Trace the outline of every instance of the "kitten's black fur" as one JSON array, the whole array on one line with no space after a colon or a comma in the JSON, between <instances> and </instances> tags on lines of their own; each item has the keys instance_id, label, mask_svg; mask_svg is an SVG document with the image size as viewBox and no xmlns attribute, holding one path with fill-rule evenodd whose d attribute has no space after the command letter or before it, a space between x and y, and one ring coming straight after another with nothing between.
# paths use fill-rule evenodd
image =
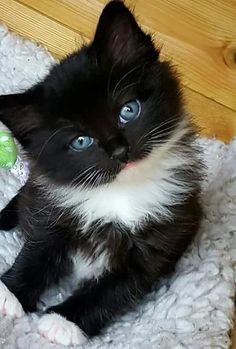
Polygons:
<instances>
[{"instance_id":1,"label":"kitten's black fur","mask_svg":"<svg viewBox=\"0 0 236 349\"><path fill-rule=\"evenodd\" d=\"M147 216L145 220L132 231L130 227L118 221L94 221L84 233L78 216L69 207L63 210L49 192L51 183L53 188L68 185L73 182L75 189L86 182L88 188L111 184L127 161L143 161L151 152L175 137L179 126L185 118L180 90L176 75L168 63L158 61L159 52L155 49L150 37L141 31L133 16L121 1L112 1L105 8L101 16L93 42L56 65L45 79L21 95L0 96L0 118L11 130L26 151L31 165L31 174L26 184L2 212L0 218L0 228L8 230L18 224L24 236L25 243L12 268L0 278L17 297L26 311L35 311L40 296L45 289L71 272L72 266L70 255L78 251L88 258L95 259L105 250L109 252L109 266L98 279L90 278L66 301L47 310L57 312L76 324L89 336L97 335L114 317L132 307L157 283L162 276L171 271L197 232L201 216L201 211L198 200L201 171L192 143L195 134L190 126L175 145L179 155L182 150L191 162L173 170L173 179L192 188L185 195L179 194L179 199L165 208L167 214L162 217ZM142 113L139 119L125 125L119 124L118 117L122 104L138 98L142 105ZM89 135L97 141L85 152L75 152L68 145L78 135ZM96 173L89 177L85 170L94 165L104 174L101 179Z\"/></svg>"}]
</instances>

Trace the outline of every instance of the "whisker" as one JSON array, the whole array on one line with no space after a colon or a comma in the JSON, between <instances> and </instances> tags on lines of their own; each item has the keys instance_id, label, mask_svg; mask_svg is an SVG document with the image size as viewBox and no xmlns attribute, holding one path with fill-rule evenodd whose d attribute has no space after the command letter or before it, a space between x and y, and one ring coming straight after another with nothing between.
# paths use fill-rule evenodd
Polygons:
<instances>
[{"instance_id":1,"label":"whisker","mask_svg":"<svg viewBox=\"0 0 236 349\"><path fill-rule=\"evenodd\" d=\"M144 65L138 65L136 66L130 70L125 74L121 77L121 78L117 83L114 88L112 94L112 98L114 98L116 91L120 85L122 81L128 77L131 73L138 69L142 67Z\"/></svg>"},{"instance_id":2,"label":"whisker","mask_svg":"<svg viewBox=\"0 0 236 349\"><path fill-rule=\"evenodd\" d=\"M70 184L72 185L78 180L82 177L89 171L96 167L96 163L95 165L91 166L86 169L72 180Z\"/></svg>"},{"instance_id":3,"label":"whisker","mask_svg":"<svg viewBox=\"0 0 236 349\"><path fill-rule=\"evenodd\" d=\"M147 142L152 141L158 140L162 138L171 134L173 130L173 128L169 128L169 129L164 130L164 132L159 132L159 133L152 136L147 140Z\"/></svg>"},{"instance_id":4,"label":"whisker","mask_svg":"<svg viewBox=\"0 0 236 349\"><path fill-rule=\"evenodd\" d=\"M52 204L51 201L49 204L40 209L36 211L34 211L32 212L32 216L34 216L42 212L46 211L47 208L53 205Z\"/></svg>"},{"instance_id":5,"label":"whisker","mask_svg":"<svg viewBox=\"0 0 236 349\"><path fill-rule=\"evenodd\" d=\"M38 161L40 156L41 156L42 153L50 141L60 132L64 129L73 127L71 126L64 126L57 130L50 136L49 137L45 142L42 147L38 155L37 160Z\"/></svg>"},{"instance_id":6,"label":"whisker","mask_svg":"<svg viewBox=\"0 0 236 349\"><path fill-rule=\"evenodd\" d=\"M85 190L89 189L88 185L91 180L95 174L96 174L97 170L92 171L90 174L89 173L86 179L85 178L85 182L84 180L82 186Z\"/></svg>"},{"instance_id":7,"label":"whisker","mask_svg":"<svg viewBox=\"0 0 236 349\"><path fill-rule=\"evenodd\" d=\"M62 211L58 216L57 215L54 221L50 224L49 223L48 228L55 227L56 225L59 221L62 216L63 218L64 212L65 214L66 209L62 210Z\"/></svg>"},{"instance_id":8,"label":"whisker","mask_svg":"<svg viewBox=\"0 0 236 349\"><path fill-rule=\"evenodd\" d=\"M118 97L127 89L139 84L140 82L140 80L133 83L131 83L125 86L119 91L118 96Z\"/></svg>"},{"instance_id":9,"label":"whisker","mask_svg":"<svg viewBox=\"0 0 236 349\"><path fill-rule=\"evenodd\" d=\"M192 154L191 149L188 148L185 142L180 141L182 140L177 140L176 142L171 145L170 145L169 149L167 148L166 147L165 151L173 156L179 157L178 153L181 152L185 154L186 156ZM146 147L147 151L152 151L154 146L158 146L157 145L161 147L166 145L166 143L165 141L160 139L161 140L152 140L146 143ZM175 152L176 151L178 152ZM181 158L180 159L181 161Z\"/></svg>"},{"instance_id":10,"label":"whisker","mask_svg":"<svg viewBox=\"0 0 236 349\"><path fill-rule=\"evenodd\" d=\"M93 176L91 182L92 180L92 186L91 184L92 188L95 187L99 177L100 177L100 175L102 171L102 169L97 169L99 170L96 170Z\"/></svg>"},{"instance_id":11,"label":"whisker","mask_svg":"<svg viewBox=\"0 0 236 349\"><path fill-rule=\"evenodd\" d=\"M170 128L165 128L167 129L161 132L156 133L158 134L150 135L149 133L149 137L148 140L146 140L144 139L148 137L144 137L143 139L145 145L146 144L156 141L157 141L162 138L170 135L175 128L173 127L168 127Z\"/></svg>"},{"instance_id":12,"label":"whisker","mask_svg":"<svg viewBox=\"0 0 236 349\"><path fill-rule=\"evenodd\" d=\"M107 96L111 95L110 94L110 85L113 71L117 63L116 62L112 65L109 75L107 85Z\"/></svg>"},{"instance_id":13,"label":"whisker","mask_svg":"<svg viewBox=\"0 0 236 349\"><path fill-rule=\"evenodd\" d=\"M96 185L101 185L102 184L102 180L104 175L103 171L100 171L100 172L97 176L94 181L93 187L98 186Z\"/></svg>"},{"instance_id":14,"label":"whisker","mask_svg":"<svg viewBox=\"0 0 236 349\"><path fill-rule=\"evenodd\" d=\"M169 124L170 123L174 122L174 121L179 119L179 118L176 113L176 115L174 116L170 119L166 121L164 121L160 124L156 126L156 127L149 130L148 133L144 134L139 140L137 144L141 144L140 143L143 139L147 137L151 134L157 131L163 127ZM176 125L173 125L173 127L176 127Z\"/></svg>"}]
</instances>

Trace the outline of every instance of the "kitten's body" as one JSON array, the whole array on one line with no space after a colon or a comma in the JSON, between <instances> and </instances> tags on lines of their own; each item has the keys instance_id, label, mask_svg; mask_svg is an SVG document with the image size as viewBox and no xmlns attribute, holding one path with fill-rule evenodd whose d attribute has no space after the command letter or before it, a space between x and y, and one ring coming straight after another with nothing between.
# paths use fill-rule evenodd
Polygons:
<instances>
[{"instance_id":1,"label":"kitten's body","mask_svg":"<svg viewBox=\"0 0 236 349\"><path fill-rule=\"evenodd\" d=\"M0 278L16 296L26 311L35 311L40 296L45 289L61 278L71 275L80 286L67 301L47 310L59 314L78 325L87 336L97 335L114 317L130 308L157 284L160 278L173 269L176 262L185 250L198 230L201 214L198 199L201 171L197 154L193 145L194 133L184 112L177 80L168 64L157 61L158 53L154 48L149 37L140 30L133 17L121 2L114 1L107 6L100 20L93 43L78 53L71 56L54 69L44 82L22 95L0 97L0 117L11 129L28 153L31 166L31 174L26 184L1 215L1 228L11 228L18 224L24 235L25 243L13 267ZM121 123L117 116L122 105L135 108L142 107L131 122ZM78 135L88 141L93 137L95 143L84 152L71 150L71 140ZM44 331L50 322L47 314L41 327Z\"/></svg>"}]
</instances>

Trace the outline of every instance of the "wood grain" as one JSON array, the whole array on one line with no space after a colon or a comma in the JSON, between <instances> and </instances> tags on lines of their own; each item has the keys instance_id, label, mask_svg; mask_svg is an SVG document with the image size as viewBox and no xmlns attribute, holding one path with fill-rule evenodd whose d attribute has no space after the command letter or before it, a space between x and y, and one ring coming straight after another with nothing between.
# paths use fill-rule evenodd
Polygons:
<instances>
[{"instance_id":1,"label":"wood grain","mask_svg":"<svg viewBox=\"0 0 236 349\"><path fill-rule=\"evenodd\" d=\"M81 37L81 35L64 25L53 20L13 0L0 0L0 21L8 25L11 30L27 38L30 38L46 46L52 53L58 57L64 56L81 46L85 39Z\"/></svg>"},{"instance_id":2,"label":"wood grain","mask_svg":"<svg viewBox=\"0 0 236 349\"><path fill-rule=\"evenodd\" d=\"M184 88L184 94L186 98L187 109L190 111L194 122L196 123L200 130L201 135L211 138L213 137L227 143L230 140L236 135L236 113L220 104L216 103L212 100L188 88Z\"/></svg>"},{"instance_id":3,"label":"wood grain","mask_svg":"<svg viewBox=\"0 0 236 349\"><path fill-rule=\"evenodd\" d=\"M232 331L231 336L232 344L231 349L236 349L236 312L235 314L235 318L234 329Z\"/></svg>"},{"instance_id":4,"label":"wood grain","mask_svg":"<svg viewBox=\"0 0 236 349\"><path fill-rule=\"evenodd\" d=\"M136 9L140 16L140 21L155 32L159 33L159 37L163 42L163 54L167 57L173 59L177 64L185 84L192 89L206 96L215 100L224 105L236 111L236 61L233 68L228 66L225 61L224 56L229 56L232 51L236 54L236 45L233 50L233 44L236 44L236 2L229 0L180 0L172 0L162 1L150 0L142 7L142 1L137 1ZM227 49L230 43L231 47Z\"/></svg>"}]
</instances>

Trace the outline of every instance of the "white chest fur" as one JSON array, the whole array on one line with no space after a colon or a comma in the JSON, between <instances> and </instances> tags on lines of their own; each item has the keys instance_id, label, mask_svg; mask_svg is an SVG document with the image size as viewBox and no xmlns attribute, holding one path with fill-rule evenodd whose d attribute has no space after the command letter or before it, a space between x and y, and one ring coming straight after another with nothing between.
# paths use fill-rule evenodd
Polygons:
<instances>
[{"instance_id":1,"label":"white chest fur","mask_svg":"<svg viewBox=\"0 0 236 349\"><path fill-rule=\"evenodd\" d=\"M84 257L80 252L71 255L71 259L73 264L73 278L76 283L94 278L97 279L109 268L109 259L108 255L106 251L103 251L98 257L93 259L88 257Z\"/></svg>"}]
</instances>

